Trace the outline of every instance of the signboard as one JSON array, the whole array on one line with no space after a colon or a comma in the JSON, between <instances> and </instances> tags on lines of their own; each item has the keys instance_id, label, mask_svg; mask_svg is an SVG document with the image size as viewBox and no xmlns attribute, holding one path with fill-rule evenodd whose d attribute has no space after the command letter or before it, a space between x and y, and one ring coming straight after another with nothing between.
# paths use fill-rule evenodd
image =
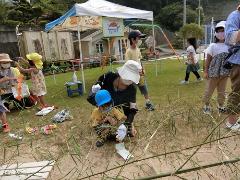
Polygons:
<instances>
[{"instance_id":1,"label":"signboard","mask_svg":"<svg viewBox=\"0 0 240 180\"><path fill-rule=\"evenodd\" d=\"M102 17L96 16L85 16L81 17L74 16L70 17L62 24L55 27L54 30L59 30L66 29L77 30L78 21L79 19L80 29L82 31L84 31L88 29L100 29L102 26Z\"/></svg>"},{"instance_id":2,"label":"signboard","mask_svg":"<svg viewBox=\"0 0 240 180\"><path fill-rule=\"evenodd\" d=\"M103 36L106 37L120 37L124 36L124 28L123 19L111 18L104 17L102 20L103 32Z\"/></svg>"}]
</instances>

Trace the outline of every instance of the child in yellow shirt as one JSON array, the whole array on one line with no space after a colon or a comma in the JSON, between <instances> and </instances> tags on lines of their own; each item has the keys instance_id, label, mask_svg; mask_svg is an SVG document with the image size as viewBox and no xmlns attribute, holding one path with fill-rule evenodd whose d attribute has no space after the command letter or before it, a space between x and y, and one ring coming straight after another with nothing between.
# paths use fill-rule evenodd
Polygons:
<instances>
[{"instance_id":1,"label":"child in yellow shirt","mask_svg":"<svg viewBox=\"0 0 240 180\"><path fill-rule=\"evenodd\" d=\"M128 38L130 42L130 47L126 50L125 59L128 60L132 60L137 61L140 65L141 63L142 56L139 48L137 47L140 46L141 41L139 40L146 35L143 35L140 31L136 30L129 32ZM146 103L145 104L145 108L150 111L152 111L155 109L151 101L150 100L146 83L144 72L143 68L142 71L140 74L140 80L138 86L140 91L142 95L144 95Z\"/></svg>"},{"instance_id":2,"label":"child in yellow shirt","mask_svg":"<svg viewBox=\"0 0 240 180\"><path fill-rule=\"evenodd\" d=\"M126 116L118 109L113 106L113 102L110 93L106 90L100 90L96 93L95 98L95 100L97 104L98 107L94 109L91 115L92 122L92 126L95 130L97 135L98 135L98 139L95 146L99 147L103 146L105 141L109 139L114 139L121 142L125 137L127 133L127 129L126 126L122 123L126 120Z\"/></svg>"}]
</instances>

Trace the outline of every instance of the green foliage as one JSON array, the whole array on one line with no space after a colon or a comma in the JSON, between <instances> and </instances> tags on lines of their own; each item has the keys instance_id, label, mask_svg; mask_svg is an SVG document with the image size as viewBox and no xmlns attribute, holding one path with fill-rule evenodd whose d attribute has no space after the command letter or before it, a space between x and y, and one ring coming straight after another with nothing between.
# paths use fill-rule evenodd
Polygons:
<instances>
[{"instance_id":1,"label":"green foliage","mask_svg":"<svg viewBox=\"0 0 240 180\"><path fill-rule=\"evenodd\" d=\"M194 37L198 39L202 38L204 34L204 31L202 27L197 24L191 23L192 24L187 24L180 29L180 33L181 37L185 38L183 39Z\"/></svg>"},{"instance_id":2,"label":"green foliage","mask_svg":"<svg viewBox=\"0 0 240 180\"><path fill-rule=\"evenodd\" d=\"M182 49L183 47L183 38L178 34L180 33L176 33L174 37L173 44L174 48L178 49Z\"/></svg>"},{"instance_id":3,"label":"green foliage","mask_svg":"<svg viewBox=\"0 0 240 180\"><path fill-rule=\"evenodd\" d=\"M179 30L183 23L183 6L182 4L178 2L179 3L174 3L164 7L165 8L162 8L159 15L157 16L156 21L163 27L174 32ZM198 15L196 12L189 7L187 9L187 23L189 23L196 22Z\"/></svg>"},{"instance_id":4,"label":"green foliage","mask_svg":"<svg viewBox=\"0 0 240 180\"><path fill-rule=\"evenodd\" d=\"M22 0L18 1L19 0L13 0L13 6L9 12L8 13L8 19L11 20L16 21L20 21L24 23L27 23L33 19L33 11L31 5L26 0Z\"/></svg>"},{"instance_id":5,"label":"green foliage","mask_svg":"<svg viewBox=\"0 0 240 180\"><path fill-rule=\"evenodd\" d=\"M10 26L14 26L15 27L17 25L22 23L23 22L12 20L6 20L5 19L4 24Z\"/></svg>"},{"instance_id":6,"label":"green foliage","mask_svg":"<svg viewBox=\"0 0 240 180\"><path fill-rule=\"evenodd\" d=\"M0 1L0 23L3 23L7 18L7 13L8 7L7 9L7 4L2 1Z\"/></svg>"}]
</instances>

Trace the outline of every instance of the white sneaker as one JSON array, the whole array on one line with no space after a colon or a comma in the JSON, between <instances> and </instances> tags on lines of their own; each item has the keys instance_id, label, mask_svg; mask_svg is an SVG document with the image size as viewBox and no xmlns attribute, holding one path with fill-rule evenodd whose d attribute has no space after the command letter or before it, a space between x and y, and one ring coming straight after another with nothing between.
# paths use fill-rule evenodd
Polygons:
<instances>
[{"instance_id":1,"label":"white sneaker","mask_svg":"<svg viewBox=\"0 0 240 180\"><path fill-rule=\"evenodd\" d=\"M237 121L235 124L230 124L228 121L226 124L226 127L232 130L233 131L240 131L240 125Z\"/></svg>"},{"instance_id":2,"label":"white sneaker","mask_svg":"<svg viewBox=\"0 0 240 180\"><path fill-rule=\"evenodd\" d=\"M179 83L183 85L185 84L189 84L189 82L184 80L183 80Z\"/></svg>"},{"instance_id":3,"label":"white sneaker","mask_svg":"<svg viewBox=\"0 0 240 180\"><path fill-rule=\"evenodd\" d=\"M210 106L205 105L203 108L204 115L205 114L211 114L211 110Z\"/></svg>"},{"instance_id":4,"label":"white sneaker","mask_svg":"<svg viewBox=\"0 0 240 180\"><path fill-rule=\"evenodd\" d=\"M219 106L218 109L219 113L225 113L227 110L225 107L221 106Z\"/></svg>"}]
</instances>

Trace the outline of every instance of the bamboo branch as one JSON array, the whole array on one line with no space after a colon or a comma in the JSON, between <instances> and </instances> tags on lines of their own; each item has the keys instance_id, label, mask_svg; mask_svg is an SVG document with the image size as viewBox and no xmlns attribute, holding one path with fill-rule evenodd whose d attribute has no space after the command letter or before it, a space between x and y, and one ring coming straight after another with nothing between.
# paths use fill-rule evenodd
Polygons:
<instances>
[{"instance_id":1,"label":"bamboo branch","mask_svg":"<svg viewBox=\"0 0 240 180\"><path fill-rule=\"evenodd\" d=\"M240 158L237 158L233 159L224 161L216 162L217 163L208 164L196 167L183 169L176 172L175 171L163 173L153 176L145 177L137 179L135 180L148 180L160 178L172 176L178 174L182 174L196 171L208 168L224 165L231 164L233 164L239 161L240 161Z\"/></svg>"},{"instance_id":2,"label":"bamboo branch","mask_svg":"<svg viewBox=\"0 0 240 180\"><path fill-rule=\"evenodd\" d=\"M240 134L235 134L233 135L227 136L216 139L206 142L196 145L173 151L167 152L160 154L155 155L148 157L140 159L125 163L122 165L117 166L104 171L93 174L89 176L84 176L86 177L79 178L80 180L85 179L89 179L91 177L95 176L111 171L122 167L125 166L138 162L150 159L156 158L161 156L165 156L171 154L177 153L188 150L204 145L212 143L223 139L227 139L232 137L239 136Z\"/></svg>"}]
</instances>

